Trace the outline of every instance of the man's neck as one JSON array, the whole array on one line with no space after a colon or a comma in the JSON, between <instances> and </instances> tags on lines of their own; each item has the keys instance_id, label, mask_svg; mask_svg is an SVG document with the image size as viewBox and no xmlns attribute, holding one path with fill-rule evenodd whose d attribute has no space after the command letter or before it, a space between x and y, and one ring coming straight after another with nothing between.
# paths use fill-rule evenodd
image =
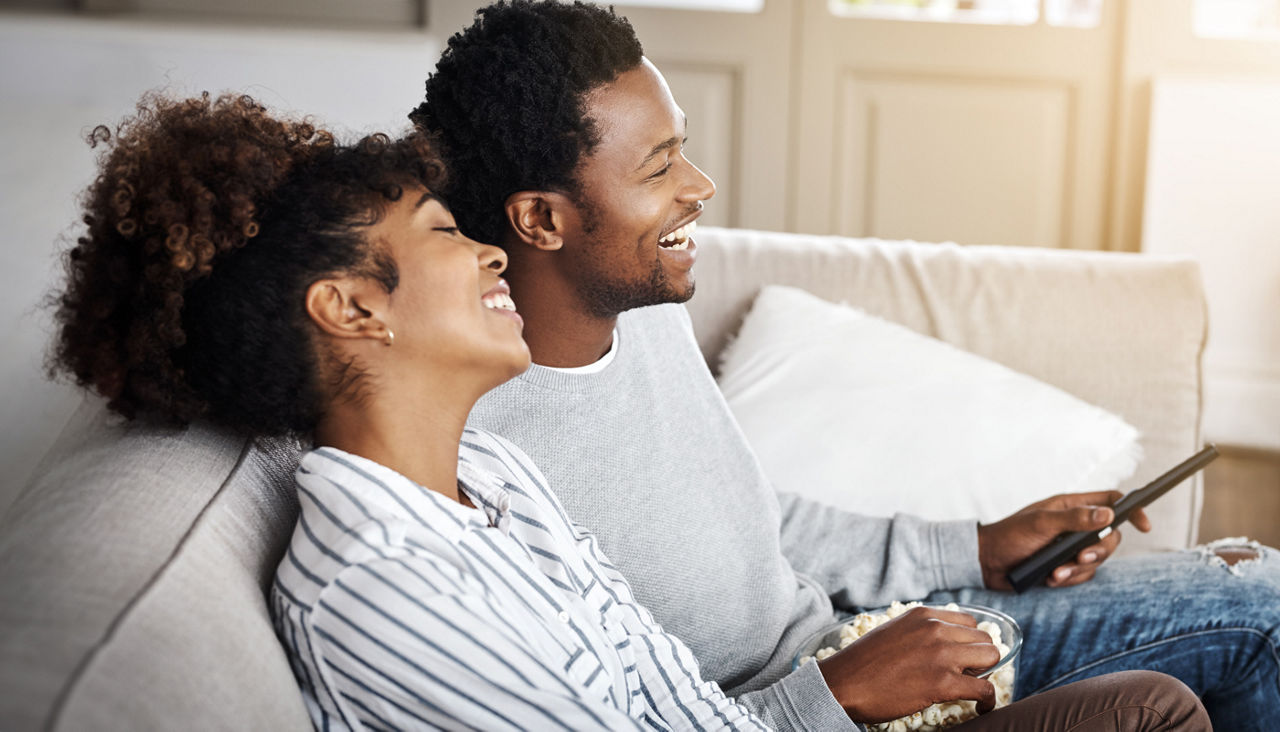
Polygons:
<instances>
[{"instance_id":1,"label":"man's neck","mask_svg":"<svg viewBox=\"0 0 1280 732\"><path fill-rule=\"evenodd\" d=\"M544 258L535 263L529 255L522 252L523 256L512 256L505 276L511 284L513 298L524 321L523 336L530 349L533 363L544 366L570 368L592 364L605 355L612 345L612 336L617 320L617 315L598 317L588 313L571 282ZM537 283L526 289L525 283Z\"/></svg>"},{"instance_id":2,"label":"man's neck","mask_svg":"<svg viewBox=\"0 0 1280 732\"><path fill-rule=\"evenodd\" d=\"M584 366L594 363L606 354L612 346L612 338L618 317L597 318L585 316L577 306L557 307L544 299L535 304L520 307L520 311L525 320L524 336L535 364L560 368L570 368Z\"/></svg>"}]
</instances>

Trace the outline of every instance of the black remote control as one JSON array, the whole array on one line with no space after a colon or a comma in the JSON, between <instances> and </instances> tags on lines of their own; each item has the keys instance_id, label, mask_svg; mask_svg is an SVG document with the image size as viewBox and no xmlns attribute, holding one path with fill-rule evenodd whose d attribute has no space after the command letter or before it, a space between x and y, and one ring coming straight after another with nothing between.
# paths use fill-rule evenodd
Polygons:
<instances>
[{"instance_id":1,"label":"black remote control","mask_svg":"<svg viewBox=\"0 0 1280 732\"><path fill-rule=\"evenodd\" d=\"M1043 582L1055 568L1071 560L1078 552L1104 538L1124 522L1138 509L1146 506L1201 469L1218 456L1218 451L1212 443L1199 452L1145 486L1123 496L1113 507L1115 516L1113 522L1100 530L1072 532L1063 534L1009 571L1007 577L1016 592L1020 593Z\"/></svg>"}]
</instances>

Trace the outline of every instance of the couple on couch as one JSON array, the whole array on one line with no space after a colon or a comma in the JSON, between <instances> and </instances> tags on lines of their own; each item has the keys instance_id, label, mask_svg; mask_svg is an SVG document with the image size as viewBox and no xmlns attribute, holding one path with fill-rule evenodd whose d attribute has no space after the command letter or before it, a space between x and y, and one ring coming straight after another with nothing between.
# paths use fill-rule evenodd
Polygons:
<instances>
[{"instance_id":1,"label":"couple on couch","mask_svg":"<svg viewBox=\"0 0 1280 732\"><path fill-rule=\"evenodd\" d=\"M347 147L306 123L275 119L249 98L149 99L112 139L86 203L89 229L72 254L57 349L58 362L123 414L212 420L253 434L309 434L316 445L296 472L302 515L273 587L272 610L317 727L837 729L898 718L938 701L966 699L991 707L993 686L964 672L993 664L999 653L969 615L927 608L908 613L820 663L790 669L796 644L843 613L896 600L960 601L1002 608L1026 629L1017 703L965 723L969 729L1203 729L1262 730L1279 703L1276 557L1270 549L1236 576L1190 554L1117 560L1098 572L1120 539L1112 533L1025 596L1008 594L1004 571L1061 532L1106 526L1114 494L1086 494L1049 498L994 524L858 517L772 491L743 440L696 348L681 302L693 295L694 222L715 186L683 156L684 116L624 19L596 6L516 2L492 5L449 44L413 117L419 132L397 142L377 135Z\"/></svg>"}]
</instances>

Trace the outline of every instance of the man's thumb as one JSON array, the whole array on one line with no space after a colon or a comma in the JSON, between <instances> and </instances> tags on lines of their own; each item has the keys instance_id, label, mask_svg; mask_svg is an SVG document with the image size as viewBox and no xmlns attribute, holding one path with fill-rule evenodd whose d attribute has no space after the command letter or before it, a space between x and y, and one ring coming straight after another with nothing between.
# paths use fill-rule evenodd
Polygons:
<instances>
[{"instance_id":1,"label":"man's thumb","mask_svg":"<svg viewBox=\"0 0 1280 732\"><path fill-rule=\"evenodd\" d=\"M1094 507L1083 507L1082 512L1084 515L1081 528L1080 530L1085 530L1104 527L1112 522L1114 518L1114 512L1111 508L1103 506L1096 506Z\"/></svg>"}]
</instances>

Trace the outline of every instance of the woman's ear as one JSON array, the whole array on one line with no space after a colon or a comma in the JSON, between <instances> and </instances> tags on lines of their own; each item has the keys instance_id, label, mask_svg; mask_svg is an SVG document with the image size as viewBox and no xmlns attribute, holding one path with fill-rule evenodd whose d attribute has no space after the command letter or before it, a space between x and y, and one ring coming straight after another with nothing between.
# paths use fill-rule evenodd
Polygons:
<instances>
[{"instance_id":1,"label":"woman's ear","mask_svg":"<svg viewBox=\"0 0 1280 732\"><path fill-rule=\"evenodd\" d=\"M368 278L342 277L315 281L307 290L305 301L306 311L313 322L324 332L332 337L346 339L370 339L376 341L387 341L390 329L384 317L387 294L381 285Z\"/></svg>"},{"instance_id":2,"label":"woman's ear","mask_svg":"<svg viewBox=\"0 0 1280 732\"><path fill-rule=\"evenodd\" d=\"M563 245L564 228L566 213L572 202L568 197L560 193L544 191L522 191L510 195L505 202L505 210L508 221L517 238L522 242L543 251L559 250Z\"/></svg>"}]
</instances>

